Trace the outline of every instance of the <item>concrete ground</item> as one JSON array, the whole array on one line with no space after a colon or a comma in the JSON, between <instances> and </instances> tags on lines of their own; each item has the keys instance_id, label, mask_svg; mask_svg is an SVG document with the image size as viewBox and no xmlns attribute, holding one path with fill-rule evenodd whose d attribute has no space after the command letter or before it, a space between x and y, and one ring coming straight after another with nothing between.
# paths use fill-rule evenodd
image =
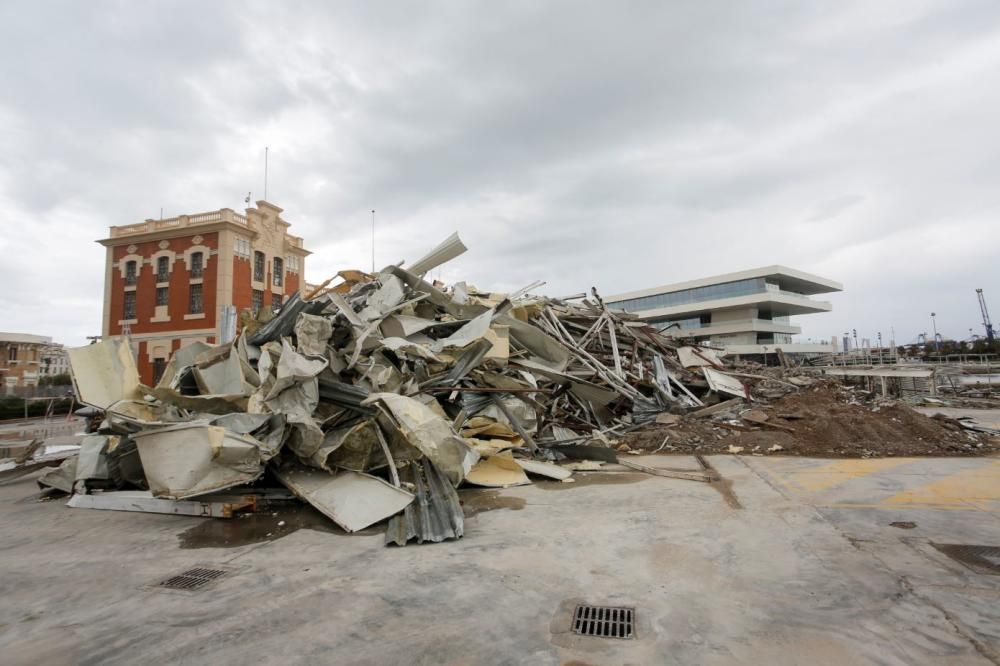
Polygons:
<instances>
[{"instance_id":1,"label":"concrete ground","mask_svg":"<svg viewBox=\"0 0 1000 666\"><path fill-rule=\"evenodd\" d=\"M914 409L920 413L930 416L937 414L941 414L953 418L958 418L971 417L981 425L992 428L1000 429L1000 409L959 408L945 407L915 407Z\"/></svg>"},{"instance_id":2,"label":"concrete ground","mask_svg":"<svg viewBox=\"0 0 1000 666\"><path fill-rule=\"evenodd\" d=\"M381 533L351 535L297 526L327 526L287 506L270 515L231 521L65 508L62 501L37 502L33 480L24 479L0 486L0 659L6 664L176 664L181 663L468 664L1000 664L1000 575L979 574L940 552L932 543L1000 545L1000 459L825 460L719 456L710 459L732 487L625 472L577 473L577 483L462 492L469 518L462 541L402 548L384 548ZM636 608L636 639L620 640L578 636L570 632L570 615L577 602ZM199 592L157 590L157 582L196 565L226 568L230 573ZM646 464L697 467L690 458L641 457Z\"/></svg>"}]
</instances>

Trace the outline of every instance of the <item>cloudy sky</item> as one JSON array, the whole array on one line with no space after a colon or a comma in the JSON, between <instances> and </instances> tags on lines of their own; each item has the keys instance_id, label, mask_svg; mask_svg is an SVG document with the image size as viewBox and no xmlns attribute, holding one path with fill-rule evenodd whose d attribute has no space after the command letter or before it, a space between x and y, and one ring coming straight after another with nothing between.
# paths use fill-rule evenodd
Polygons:
<instances>
[{"instance_id":1,"label":"cloudy sky","mask_svg":"<svg viewBox=\"0 0 1000 666\"><path fill-rule=\"evenodd\" d=\"M414 259L456 229L471 250L440 270L443 280L465 279L482 288L514 289L539 278L552 296L596 288L607 294L779 262L841 281L846 291L832 297L834 313L802 317L803 337L824 338L856 327L861 338L894 332L901 344L930 329L933 310L941 333L961 339L982 331L974 289L982 286L1000 319L1000 4L993 0L789 2L448 2L444 3L62 2L13 0L0 4L0 203L4 218L0 238L0 330L45 334L73 345L100 331L104 253L94 240L106 236L108 226L223 207L241 208L247 192L263 197L263 146L270 146L269 196L315 253L307 263L307 279L318 282L340 269L370 266L370 209L377 209L376 263Z\"/></svg>"}]
</instances>

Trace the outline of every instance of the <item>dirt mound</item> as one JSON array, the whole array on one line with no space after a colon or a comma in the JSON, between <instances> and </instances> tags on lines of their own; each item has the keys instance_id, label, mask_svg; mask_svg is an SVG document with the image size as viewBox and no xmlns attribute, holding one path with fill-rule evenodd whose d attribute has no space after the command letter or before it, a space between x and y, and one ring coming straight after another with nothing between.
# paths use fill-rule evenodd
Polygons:
<instances>
[{"instance_id":1,"label":"dirt mound","mask_svg":"<svg viewBox=\"0 0 1000 666\"><path fill-rule=\"evenodd\" d=\"M754 405L754 412L741 418L739 412L747 413L748 406L711 418L684 417L675 426L651 426L630 434L625 440L628 447L642 451L659 450L668 453L724 453L796 455L825 457L942 456L990 455L1000 451L1000 440L971 433L952 420L924 416L903 403L891 402L864 404L854 392L835 385L822 384L814 388L784 396L766 405ZM762 411L766 416L762 422L756 420Z\"/></svg>"}]
</instances>

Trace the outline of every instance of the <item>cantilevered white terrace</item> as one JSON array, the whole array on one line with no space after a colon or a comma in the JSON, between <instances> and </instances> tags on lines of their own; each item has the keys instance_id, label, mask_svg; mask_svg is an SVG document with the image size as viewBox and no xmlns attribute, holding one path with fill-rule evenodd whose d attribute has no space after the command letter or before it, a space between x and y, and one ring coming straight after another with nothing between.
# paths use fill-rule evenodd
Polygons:
<instances>
[{"instance_id":1,"label":"cantilevered white terrace","mask_svg":"<svg viewBox=\"0 0 1000 666\"><path fill-rule=\"evenodd\" d=\"M657 325L671 335L741 349L740 353L770 353L776 345L785 345L785 351L793 350L790 336L801 333L801 328L788 320L789 316L826 312L833 308L829 302L810 298L814 295L841 291L844 287L838 282L778 264L759 268L633 291L606 297L605 301L609 307L627 311Z\"/></svg>"}]
</instances>

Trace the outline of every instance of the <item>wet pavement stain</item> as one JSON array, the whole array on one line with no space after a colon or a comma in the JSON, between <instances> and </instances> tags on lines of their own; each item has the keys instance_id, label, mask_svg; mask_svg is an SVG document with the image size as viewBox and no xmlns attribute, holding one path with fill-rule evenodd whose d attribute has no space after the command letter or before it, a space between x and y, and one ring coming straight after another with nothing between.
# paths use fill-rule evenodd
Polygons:
<instances>
[{"instance_id":1,"label":"wet pavement stain","mask_svg":"<svg viewBox=\"0 0 1000 666\"><path fill-rule=\"evenodd\" d=\"M465 517L469 518L481 513L500 509L517 510L524 509L527 500L518 497L502 495L499 491L492 490L461 492L460 499Z\"/></svg>"},{"instance_id":2,"label":"wet pavement stain","mask_svg":"<svg viewBox=\"0 0 1000 666\"><path fill-rule=\"evenodd\" d=\"M284 504L256 514L242 514L232 519L214 518L201 519L198 524L178 534L180 549L219 548L231 548L280 539L300 529L309 529L343 536L349 534L334 524L329 518L307 505ZM384 526L376 525L352 534L370 535L383 533Z\"/></svg>"},{"instance_id":3,"label":"wet pavement stain","mask_svg":"<svg viewBox=\"0 0 1000 666\"><path fill-rule=\"evenodd\" d=\"M733 509L742 509L744 508L736 495L732 489L733 485L733 481L725 479L719 479L708 483L708 485L718 492L723 498L728 506Z\"/></svg>"},{"instance_id":4,"label":"wet pavement stain","mask_svg":"<svg viewBox=\"0 0 1000 666\"><path fill-rule=\"evenodd\" d=\"M637 483L647 480L653 477L643 473L619 472L576 472L571 478L576 481L569 483L558 481L535 481L535 487L545 490L570 490L577 487L597 485L617 485Z\"/></svg>"}]
</instances>

